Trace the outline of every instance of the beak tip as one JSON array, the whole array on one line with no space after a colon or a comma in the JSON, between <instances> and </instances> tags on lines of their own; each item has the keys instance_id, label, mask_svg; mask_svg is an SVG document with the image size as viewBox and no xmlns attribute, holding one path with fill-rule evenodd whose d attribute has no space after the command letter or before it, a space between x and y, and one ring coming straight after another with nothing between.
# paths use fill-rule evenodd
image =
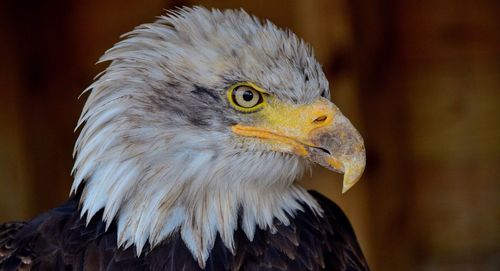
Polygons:
<instances>
[{"instance_id":1,"label":"beak tip","mask_svg":"<svg viewBox=\"0 0 500 271\"><path fill-rule=\"evenodd\" d=\"M343 180L342 194L344 194L354 186L360 179L364 170L365 165L364 160L365 159L362 159L362 163L358 163L349 165L346 169Z\"/></svg>"},{"instance_id":2,"label":"beak tip","mask_svg":"<svg viewBox=\"0 0 500 271\"><path fill-rule=\"evenodd\" d=\"M356 184L357 180L353 182L354 181L346 181L345 178L344 178L342 190L342 194L344 194L349 190Z\"/></svg>"},{"instance_id":3,"label":"beak tip","mask_svg":"<svg viewBox=\"0 0 500 271\"><path fill-rule=\"evenodd\" d=\"M345 194L350 188L344 186L342 189L342 194Z\"/></svg>"}]
</instances>

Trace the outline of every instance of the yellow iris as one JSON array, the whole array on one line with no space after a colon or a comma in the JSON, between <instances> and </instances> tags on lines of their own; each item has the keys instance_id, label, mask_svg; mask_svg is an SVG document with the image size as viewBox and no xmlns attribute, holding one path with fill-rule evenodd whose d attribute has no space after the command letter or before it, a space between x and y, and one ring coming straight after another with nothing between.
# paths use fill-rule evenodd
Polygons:
<instances>
[{"instance_id":1,"label":"yellow iris","mask_svg":"<svg viewBox=\"0 0 500 271\"><path fill-rule=\"evenodd\" d=\"M254 112L258 110L263 107L266 103L266 96L267 92L261 88L252 83L248 82L242 82L234 85L228 90L227 95L228 101L230 102L231 106L240 111L249 113L250 112Z\"/></svg>"}]
</instances>

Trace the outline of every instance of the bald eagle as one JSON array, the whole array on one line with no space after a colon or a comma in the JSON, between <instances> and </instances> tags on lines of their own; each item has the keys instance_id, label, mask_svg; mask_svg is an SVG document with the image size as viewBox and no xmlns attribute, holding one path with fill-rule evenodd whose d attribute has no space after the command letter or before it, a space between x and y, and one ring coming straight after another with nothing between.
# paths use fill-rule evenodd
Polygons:
<instances>
[{"instance_id":1,"label":"bald eagle","mask_svg":"<svg viewBox=\"0 0 500 271\"><path fill-rule=\"evenodd\" d=\"M69 200L64 204L27 222L6 223L0 226L0 270L232 270L369 270L349 221L337 205L318 193L306 190L295 182L313 162L344 175L343 193L354 185L365 169L364 141L348 120L330 100L328 81L308 45L291 32L279 28L270 22L263 22L241 10L211 10L195 7L178 9L163 16L153 23L140 25L104 54L100 61L111 63L86 91L89 95L78 123L80 133L74 149L73 184Z\"/></svg>"}]
</instances>

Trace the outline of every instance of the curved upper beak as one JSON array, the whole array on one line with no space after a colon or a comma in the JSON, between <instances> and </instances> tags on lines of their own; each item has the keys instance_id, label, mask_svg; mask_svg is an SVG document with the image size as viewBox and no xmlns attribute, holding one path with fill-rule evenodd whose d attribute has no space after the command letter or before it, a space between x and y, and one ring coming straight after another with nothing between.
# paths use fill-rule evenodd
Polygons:
<instances>
[{"instance_id":1,"label":"curved upper beak","mask_svg":"<svg viewBox=\"0 0 500 271\"><path fill-rule=\"evenodd\" d=\"M316 130L311 133L310 138L311 145L307 146L308 153L306 157L318 164L330 170L344 174L343 181L343 193L347 192L361 177L365 167L365 149L362 137L345 116L337 109L334 119L330 125Z\"/></svg>"},{"instance_id":2,"label":"curved upper beak","mask_svg":"<svg viewBox=\"0 0 500 271\"><path fill-rule=\"evenodd\" d=\"M233 132L239 135L264 139L270 141L276 151L291 152L304 157L330 170L344 174L342 193L346 192L360 179L365 167L365 150L362 137L349 121L334 104L323 98L312 104L297 106L275 102L270 104L260 112L261 120L252 126L237 124L232 127Z\"/></svg>"}]
</instances>

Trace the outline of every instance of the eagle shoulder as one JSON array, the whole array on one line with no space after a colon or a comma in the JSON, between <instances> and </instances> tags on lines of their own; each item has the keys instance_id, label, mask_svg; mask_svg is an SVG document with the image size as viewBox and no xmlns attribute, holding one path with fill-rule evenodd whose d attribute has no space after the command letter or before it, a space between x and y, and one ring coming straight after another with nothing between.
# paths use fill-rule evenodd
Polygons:
<instances>
[{"instance_id":1,"label":"eagle shoulder","mask_svg":"<svg viewBox=\"0 0 500 271\"><path fill-rule=\"evenodd\" d=\"M308 191L317 201L323 210L323 222L325 223L321 227L328 232L327 249L325 253L326 261L326 266L325 270L370 270L367 262L364 256L350 221L340 207L332 201L316 191Z\"/></svg>"},{"instance_id":2,"label":"eagle shoulder","mask_svg":"<svg viewBox=\"0 0 500 271\"><path fill-rule=\"evenodd\" d=\"M9 222L0 225L0 270L29 270L31 265L32 261L31 255L25 251L20 250L18 245L16 243L16 237L26 224L25 222Z\"/></svg>"}]
</instances>

